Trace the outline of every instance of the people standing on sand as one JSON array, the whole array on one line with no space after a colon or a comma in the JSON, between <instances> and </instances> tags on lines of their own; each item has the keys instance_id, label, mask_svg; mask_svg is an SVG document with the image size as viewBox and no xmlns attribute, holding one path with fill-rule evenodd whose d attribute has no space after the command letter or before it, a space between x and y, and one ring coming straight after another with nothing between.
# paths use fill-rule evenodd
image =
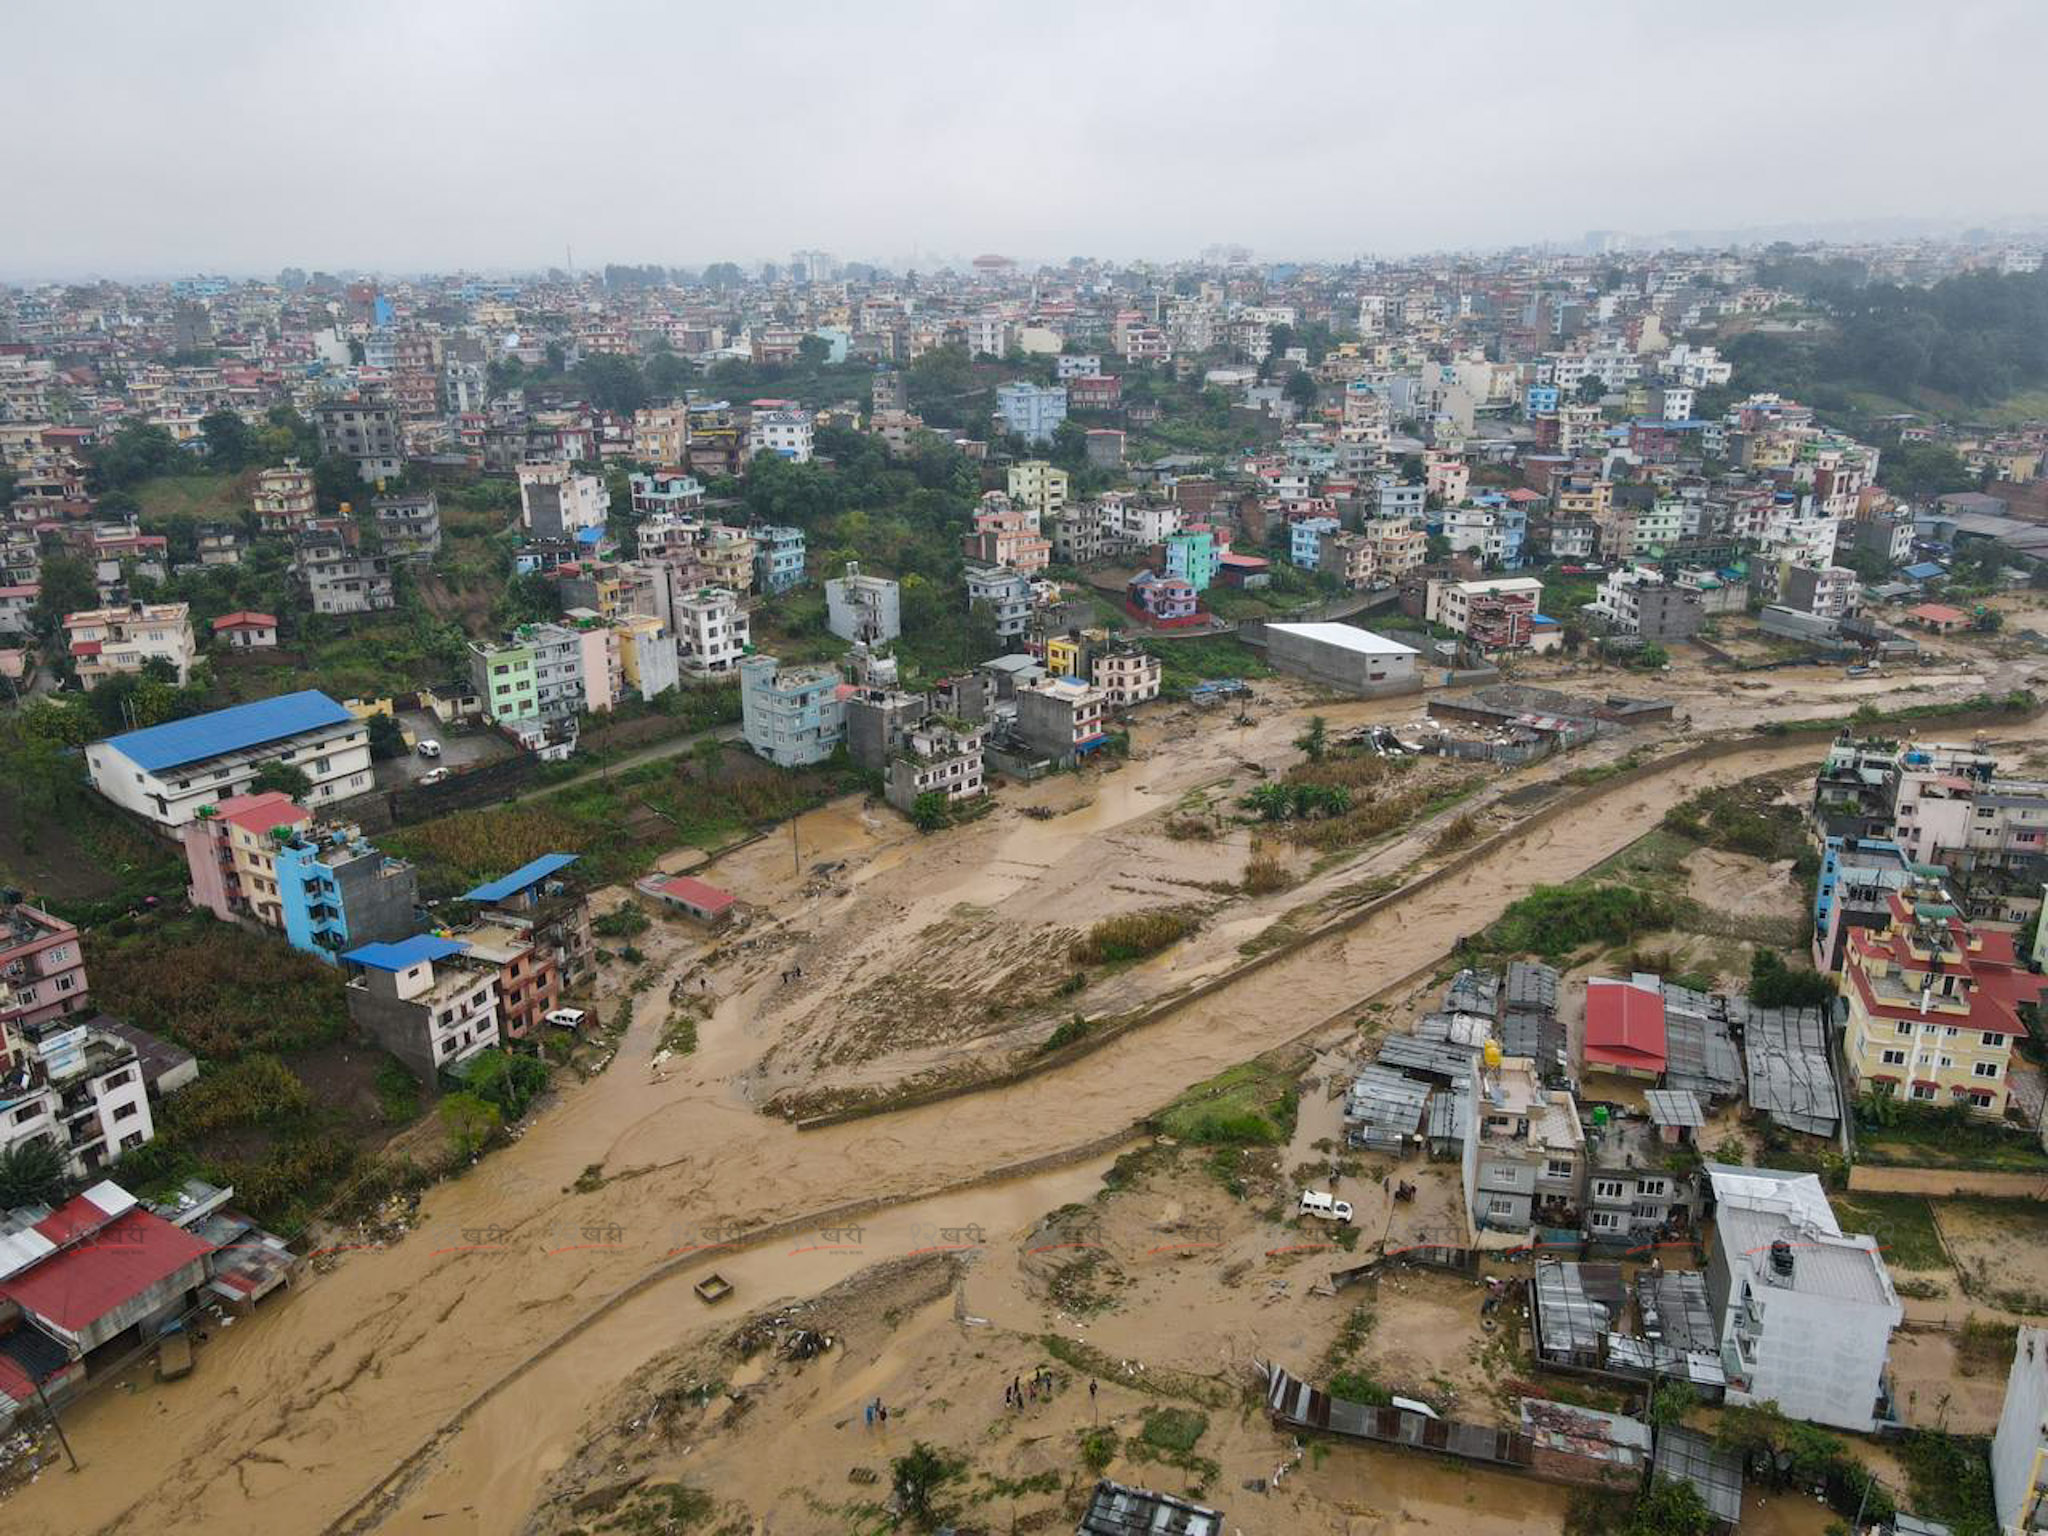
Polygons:
<instances>
[{"instance_id":1,"label":"people standing on sand","mask_svg":"<svg viewBox=\"0 0 2048 1536\"><path fill-rule=\"evenodd\" d=\"M888 1421L888 1410L885 1404L878 1405L878 1420L881 1426L885 1429Z\"/></svg>"},{"instance_id":2,"label":"people standing on sand","mask_svg":"<svg viewBox=\"0 0 2048 1536\"><path fill-rule=\"evenodd\" d=\"M875 1403L871 1400L864 1404L864 1420L867 1427L872 1428L875 1422Z\"/></svg>"}]
</instances>

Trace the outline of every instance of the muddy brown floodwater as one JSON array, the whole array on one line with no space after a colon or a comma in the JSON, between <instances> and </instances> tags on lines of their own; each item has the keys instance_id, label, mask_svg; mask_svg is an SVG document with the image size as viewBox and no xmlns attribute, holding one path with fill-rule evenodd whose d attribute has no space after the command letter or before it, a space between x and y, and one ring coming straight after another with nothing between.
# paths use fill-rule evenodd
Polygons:
<instances>
[{"instance_id":1,"label":"muddy brown floodwater","mask_svg":"<svg viewBox=\"0 0 2048 1536\"><path fill-rule=\"evenodd\" d=\"M1672 803L1700 789L1817 757L1818 743L1772 744L1622 786L1507 843L1464 873L1196 1001L1070 1067L1000 1090L807 1134L753 1112L728 1082L751 1046L723 1023L663 1077L644 1070L663 1014L650 993L610 1072L581 1088L471 1176L428 1192L419 1228L391 1248L354 1254L210 1341L192 1378L159 1386L141 1372L84 1400L66 1418L85 1472L46 1471L5 1508L10 1533L217 1530L514 1530L547 1472L573 1452L596 1396L711 1319L690 1288L712 1264L746 1289L745 1305L816 1292L863 1265L970 1222L1002 1232L1093 1189L1106 1154L1135 1121L1199 1080L1328 1022L1380 987L1433 960L1536 884L1574 876L1648 830ZM799 1232L737 1252L694 1253L735 1221L756 1225L810 1217L851 1202L879 1207L853 1245ZM575 1193L577 1175L594 1163L606 1170L601 1189Z\"/></svg>"}]
</instances>

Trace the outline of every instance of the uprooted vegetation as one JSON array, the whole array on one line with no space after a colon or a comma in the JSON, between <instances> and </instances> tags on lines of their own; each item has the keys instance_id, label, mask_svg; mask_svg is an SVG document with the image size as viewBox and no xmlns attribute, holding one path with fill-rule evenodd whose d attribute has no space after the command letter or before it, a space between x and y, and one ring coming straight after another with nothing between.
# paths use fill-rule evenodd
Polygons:
<instances>
[{"instance_id":1,"label":"uprooted vegetation","mask_svg":"<svg viewBox=\"0 0 2048 1536\"><path fill-rule=\"evenodd\" d=\"M1533 954L1560 959L1588 946L1621 946L1642 934L1671 927L1674 917L1673 904L1656 894L1630 886L1580 880L1558 885L1539 885L1513 903L1480 937L1482 948L1500 954Z\"/></svg>"},{"instance_id":2,"label":"uprooted vegetation","mask_svg":"<svg viewBox=\"0 0 2048 1536\"><path fill-rule=\"evenodd\" d=\"M1168 948L1195 930L1195 918L1186 912L1172 909L1121 915L1100 920L1070 946L1070 957L1078 964L1113 964L1146 958Z\"/></svg>"}]
</instances>

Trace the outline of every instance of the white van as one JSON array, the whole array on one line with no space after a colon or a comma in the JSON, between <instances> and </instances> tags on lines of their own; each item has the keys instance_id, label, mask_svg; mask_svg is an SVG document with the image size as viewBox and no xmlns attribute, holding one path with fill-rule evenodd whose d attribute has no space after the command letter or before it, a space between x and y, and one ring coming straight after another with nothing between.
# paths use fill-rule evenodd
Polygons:
<instances>
[{"instance_id":1,"label":"white van","mask_svg":"<svg viewBox=\"0 0 2048 1536\"><path fill-rule=\"evenodd\" d=\"M1300 1198L1299 1211L1301 1215L1312 1216L1346 1225L1352 1222L1353 1209L1350 1203L1336 1198L1331 1194L1315 1191L1304 1191Z\"/></svg>"}]
</instances>

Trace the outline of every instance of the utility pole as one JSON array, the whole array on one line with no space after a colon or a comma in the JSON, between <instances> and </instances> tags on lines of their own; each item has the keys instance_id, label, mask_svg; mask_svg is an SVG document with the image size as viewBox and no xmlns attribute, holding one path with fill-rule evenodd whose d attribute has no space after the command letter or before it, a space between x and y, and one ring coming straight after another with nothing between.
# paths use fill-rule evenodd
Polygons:
<instances>
[{"instance_id":1,"label":"utility pole","mask_svg":"<svg viewBox=\"0 0 2048 1536\"><path fill-rule=\"evenodd\" d=\"M43 1408L52 1428L56 1433L69 1462L71 1471L75 1473L80 1469L77 1459L62 1428L56 1412L45 1395L41 1380L37 1379L34 1384L37 1397Z\"/></svg>"},{"instance_id":2,"label":"utility pole","mask_svg":"<svg viewBox=\"0 0 2048 1536\"><path fill-rule=\"evenodd\" d=\"M801 859L798 832L798 819L793 816L791 820L792 842L793 873L796 877L801 878Z\"/></svg>"}]
</instances>

